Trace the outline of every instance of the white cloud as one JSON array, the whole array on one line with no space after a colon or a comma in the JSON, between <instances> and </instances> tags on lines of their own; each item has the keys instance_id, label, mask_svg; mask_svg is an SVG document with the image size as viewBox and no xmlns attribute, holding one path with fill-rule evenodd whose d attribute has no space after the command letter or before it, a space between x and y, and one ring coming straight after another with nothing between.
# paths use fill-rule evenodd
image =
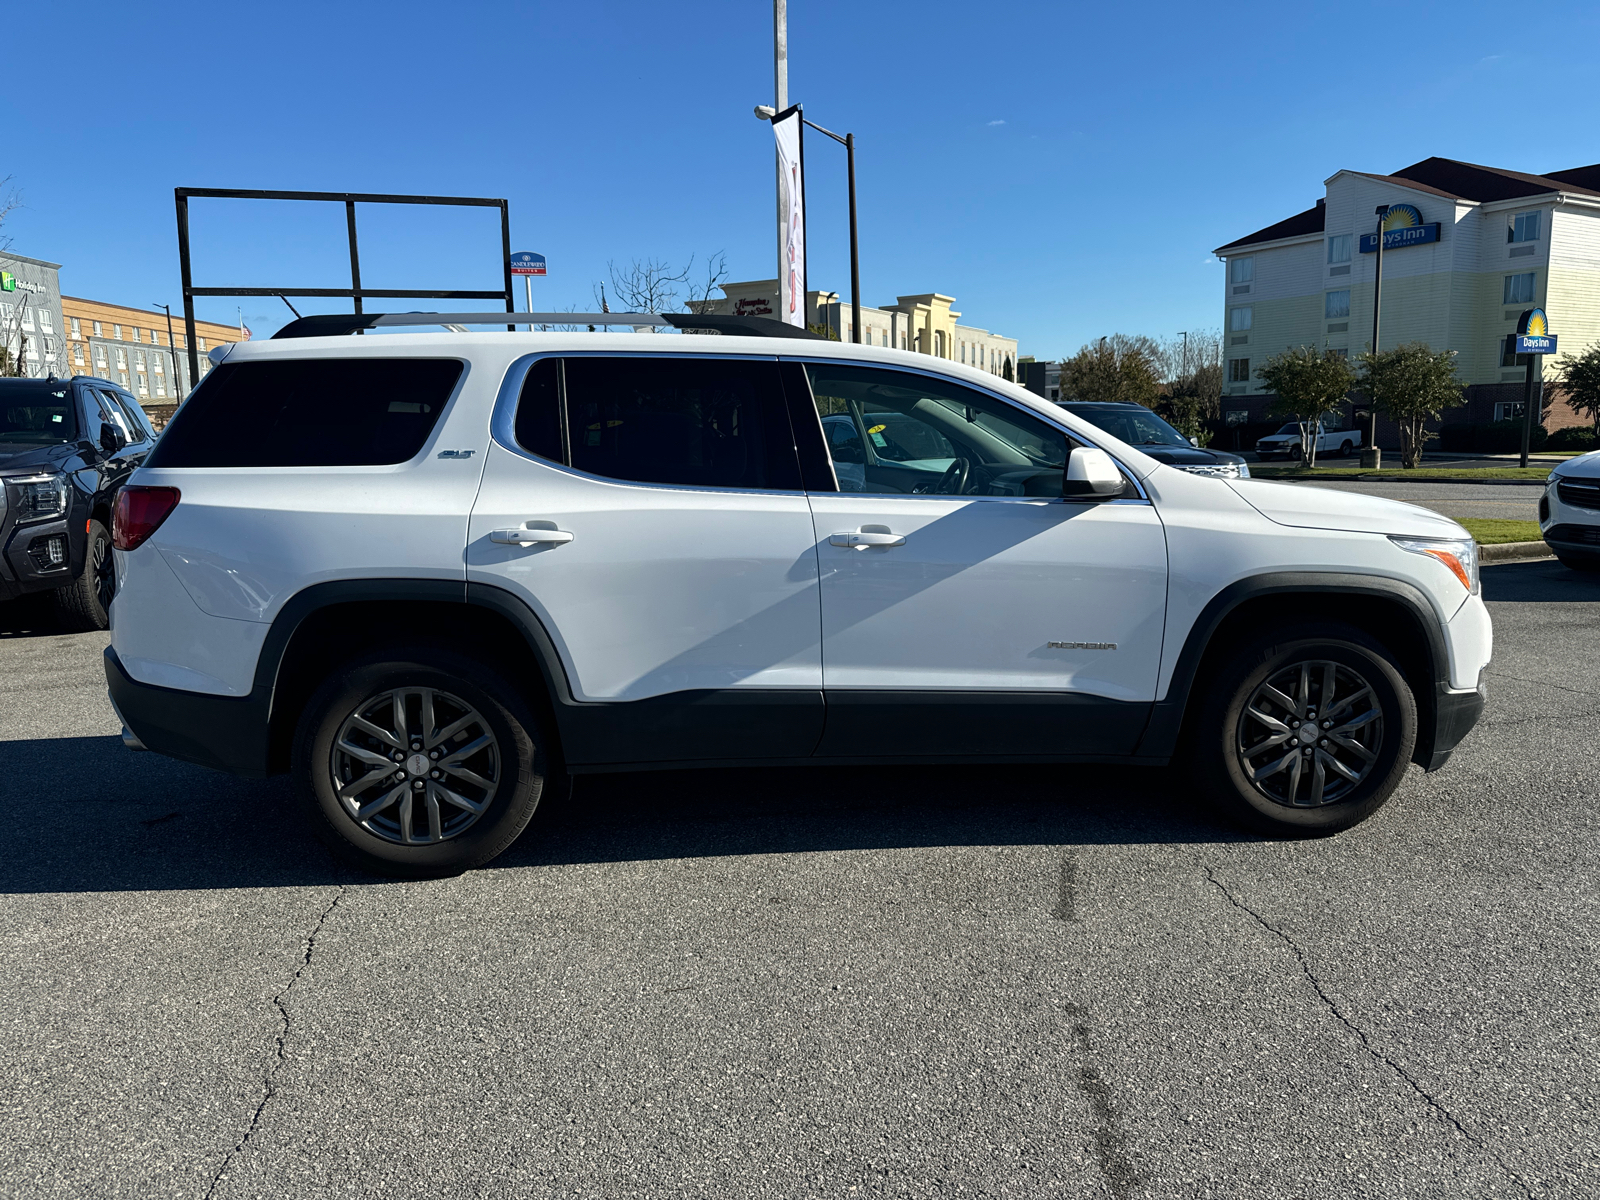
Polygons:
<instances>
[{"instance_id":1,"label":"white cloud","mask_svg":"<svg viewBox=\"0 0 1600 1200\"><path fill-rule=\"evenodd\" d=\"M990 127L1003 125L1007 122L1002 119L995 119L997 120L992 120L987 123Z\"/></svg>"}]
</instances>

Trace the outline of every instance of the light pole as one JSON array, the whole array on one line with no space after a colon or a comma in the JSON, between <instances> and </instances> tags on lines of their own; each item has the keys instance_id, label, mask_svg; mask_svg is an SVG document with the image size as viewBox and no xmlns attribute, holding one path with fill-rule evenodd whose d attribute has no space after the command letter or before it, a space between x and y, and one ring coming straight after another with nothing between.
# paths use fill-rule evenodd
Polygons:
<instances>
[{"instance_id":1,"label":"light pole","mask_svg":"<svg viewBox=\"0 0 1600 1200\"><path fill-rule=\"evenodd\" d=\"M1374 210L1377 217L1372 348L1372 352L1375 357L1379 350L1381 294L1383 259L1384 222L1389 206L1379 204ZM1376 469L1381 468L1381 451L1376 442L1376 431L1377 417L1375 397L1369 395L1370 415L1370 431L1368 448L1362 453L1361 464L1363 468Z\"/></svg>"},{"instance_id":2,"label":"light pole","mask_svg":"<svg viewBox=\"0 0 1600 1200\"><path fill-rule=\"evenodd\" d=\"M177 390L180 403L187 390L183 388L173 331L170 305L153 303L152 307L161 309L165 312L169 338L169 358L172 363L175 389Z\"/></svg>"},{"instance_id":3,"label":"light pole","mask_svg":"<svg viewBox=\"0 0 1600 1200\"><path fill-rule=\"evenodd\" d=\"M1182 339L1182 356L1181 369L1180 373L1183 377L1187 377L1187 331L1180 331L1180 336Z\"/></svg>"},{"instance_id":4,"label":"light pole","mask_svg":"<svg viewBox=\"0 0 1600 1200\"><path fill-rule=\"evenodd\" d=\"M847 158L849 231L852 298L852 342L861 343L858 236L854 160L854 140L852 132L841 136L805 118L801 109L801 119L805 125L831 138L846 148ZM770 122L782 109L774 109L764 105L755 107L755 115L761 120Z\"/></svg>"}]
</instances>

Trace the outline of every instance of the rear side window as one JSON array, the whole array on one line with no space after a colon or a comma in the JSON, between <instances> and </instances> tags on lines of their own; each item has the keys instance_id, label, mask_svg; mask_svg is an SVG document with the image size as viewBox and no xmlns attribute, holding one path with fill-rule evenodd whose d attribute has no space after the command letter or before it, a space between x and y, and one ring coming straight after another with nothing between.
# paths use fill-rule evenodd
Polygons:
<instances>
[{"instance_id":1,"label":"rear side window","mask_svg":"<svg viewBox=\"0 0 1600 1200\"><path fill-rule=\"evenodd\" d=\"M519 400L515 434L520 445L529 452L595 475L629 482L759 490L800 490L801 484L777 363L770 360L708 359L676 355L669 357L582 357L542 361L531 368Z\"/></svg>"},{"instance_id":2,"label":"rear side window","mask_svg":"<svg viewBox=\"0 0 1600 1200\"><path fill-rule=\"evenodd\" d=\"M176 412L145 465L177 467L348 466L397 464L416 456L432 432L464 369L458 360L352 358L224 363L213 370Z\"/></svg>"}]
</instances>

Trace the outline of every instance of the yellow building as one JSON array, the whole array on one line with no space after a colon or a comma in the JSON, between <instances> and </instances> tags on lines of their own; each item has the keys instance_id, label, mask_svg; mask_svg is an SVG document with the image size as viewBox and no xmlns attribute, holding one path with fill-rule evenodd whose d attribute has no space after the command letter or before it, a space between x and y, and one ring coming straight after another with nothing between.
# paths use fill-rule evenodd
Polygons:
<instances>
[{"instance_id":1,"label":"yellow building","mask_svg":"<svg viewBox=\"0 0 1600 1200\"><path fill-rule=\"evenodd\" d=\"M900 296L895 304L878 307L861 306L862 343L909 350L972 365L999 376L1015 377L1018 341L958 322L962 314L952 309L954 298L937 292ZM725 297L690 307L711 314L771 316L778 308L778 282L771 279L722 284ZM812 291L807 293L807 320L810 325L829 329L845 342L854 341L853 306L837 292Z\"/></svg>"},{"instance_id":2,"label":"yellow building","mask_svg":"<svg viewBox=\"0 0 1600 1200\"><path fill-rule=\"evenodd\" d=\"M181 315L174 318L169 329L165 313L63 295L61 301L66 337L66 363L72 375L89 375L121 384L145 405L177 404L190 389L188 355ZM218 345L244 340L239 327L196 321L196 340L202 378L212 368L206 354Z\"/></svg>"}]
</instances>

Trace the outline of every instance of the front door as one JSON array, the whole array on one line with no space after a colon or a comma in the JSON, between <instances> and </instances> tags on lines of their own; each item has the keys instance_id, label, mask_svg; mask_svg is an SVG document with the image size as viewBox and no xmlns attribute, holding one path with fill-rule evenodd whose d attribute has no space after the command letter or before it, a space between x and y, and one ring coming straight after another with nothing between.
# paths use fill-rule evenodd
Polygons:
<instances>
[{"instance_id":1,"label":"front door","mask_svg":"<svg viewBox=\"0 0 1600 1200\"><path fill-rule=\"evenodd\" d=\"M821 756L1124 755L1132 752L1154 699L1164 620L1167 556L1156 511L1129 486L1125 499L1096 502L1062 498L1063 468L1072 443L1059 429L1018 406L934 376L833 364L807 364L807 375L842 490L811 495L821 572L824 680L829 712Z\"/></svg>"},{"instance_id":2,"label":"front door","mask_svg":"<svg viewBox=\"0 0 1600 1200\"><path fill-rule=\"evenodd\" d=\"M678 354L579 356L537 358L527 369L512 422L498 418L468 536L468 581L495 585L518 595L542 620L561 658L572 698L557 712L570 764L807 757L817 745L823 718L816 551L775 360Z\"/></svg>"}]
</instances>

